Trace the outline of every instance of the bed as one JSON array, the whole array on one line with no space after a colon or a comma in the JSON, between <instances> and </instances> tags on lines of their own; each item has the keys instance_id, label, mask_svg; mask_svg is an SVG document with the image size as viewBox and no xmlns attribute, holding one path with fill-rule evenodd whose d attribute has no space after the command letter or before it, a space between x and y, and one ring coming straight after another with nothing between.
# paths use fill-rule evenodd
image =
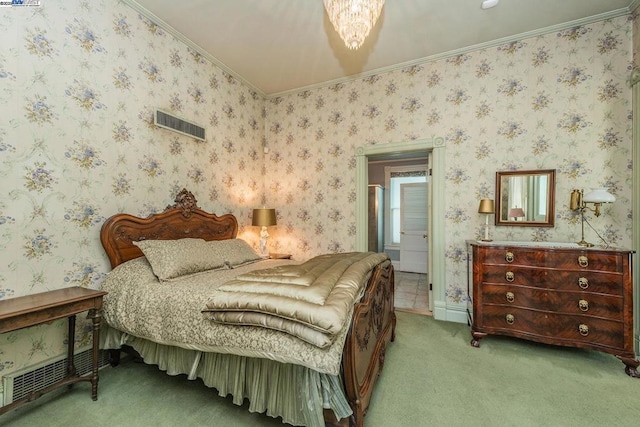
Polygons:
<instances>
[{"instance_id":1,"label":"bed","mask_svg":"<svg viewBox=\"0 0 640 427\"><path fill-rule=\"evenodd\" d=\"M277 259L250 259L237 238L238 222L232 214L218 216L200 209L193 194L184 188L163 212L142 218L123 213L112 216L102 226L100 238L112 268L103 286L109 294L105 296L101 348L110 350L112 365L117 365L121 348L132 348L146 363L154 364L171 375L186 374L189 379L200 378L207 386L215 388L221 396L232 395L234 403L240 405L249 400L249 411L265 413L292 425L323 426L363 426L375 383L384 365L387 346L395 339L394 286L394 269L386 255L372 253L326 254L305 262ZM327 307L341 307L339 314L334 310L309 314L303 320L316 319L316 324L275 325L262 318L252 319L253 312L238 312L240 305L246 309L245 292L255 287L251 280L269 281L264 277L272 274L279 283L285 275L294 282L313 277L317 283L337 267L324 268L334 259L350 263L343 277L359 284L354 288L350 285L339 291L315 290L308 300L319 299ZM212 263L195 272L181 270L182 266L197 258L199 263ZM347 287L354 296L354 303L347 305L333 293L344 294ZM307 295L301 295L300 306L288 310L297 313L308 304ZM202 248L204 243L222 258L233 259L222 262ZM266 297L277 300L279 289ZM287 310L288 304L281 304L273 310ZM278 284L272 288L302 288ZM270 287L258 287L262 293ZM163 250L154 252L156 244ZM326 324L316 325L323 318Z\"/></svg>"}]
</instances>

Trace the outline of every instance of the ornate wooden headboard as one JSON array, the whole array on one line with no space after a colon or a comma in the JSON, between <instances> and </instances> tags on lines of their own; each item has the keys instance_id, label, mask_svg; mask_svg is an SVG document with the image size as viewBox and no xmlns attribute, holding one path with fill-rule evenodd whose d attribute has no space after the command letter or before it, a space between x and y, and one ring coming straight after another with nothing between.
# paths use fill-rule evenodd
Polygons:
<instances>
[{"instance_id":1,"label":"ornate wooden headboard","mask_svg":"<svg viewBox=\"0 0 640 427\"><path fill-rule=\"evenodd\" d=\"M235 215L227 214L219 216L201 210L197 205L197 201L190 191L184 189L175 197L175 204L167 206L164 212L143 218L123 213L114 215L105 221L101 229L100 236L101 242L109 258L112 268L126 261L143 256L141 250L131 242L143 240L167 240L185 238L201 238L208 241L231 239L237 237L238 225Z\"/></svg>"}]
</instances>

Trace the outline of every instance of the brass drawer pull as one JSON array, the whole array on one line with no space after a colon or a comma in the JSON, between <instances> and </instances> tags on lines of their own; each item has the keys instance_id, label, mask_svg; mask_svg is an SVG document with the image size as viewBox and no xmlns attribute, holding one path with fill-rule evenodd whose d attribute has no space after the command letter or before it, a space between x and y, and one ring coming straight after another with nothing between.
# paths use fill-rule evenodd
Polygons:
<instances>
[{"instance_id":1,"label":"brass drawer pull","mask_svg":"<svg viewBox=\"0 0 640 427\"><path fill-rule=\"evenodd\" d=\"M589 283L587 278L583 277L580 277L578 280L578 284L581 289L586 289L589 287Z\"/></svg>"},{"instance_id":2,"label":"brass drawer pull","mask_svg":"<svg viewBox=\"0 0 640 427\"><path fill-rule=\"evenodd\" d=\"M508 251L505 256L505 260L510 263L513 262L514 258L514 254L512 252Z\"/></svg>"},{"instance_id":3,"label":"brass drawer pull","mask_svg":"<svg viewBox=\"0 0 640 427\"><path fill-rule=\"evenodd\" d=\"M515 299L515 296L513 292L507 292L506 295L506 299L509 303L513 303Z\"/></svg>"},{"instance_id":4,"label":"brass drawer pull","mask_svg":"<svg viewBox=\"0 0 640 427\"><path fill-rule=\"evenodd\" d=\"M579 327L579 331L580 335L585 336L587 336L589 333L589 327L585 324L580 324Z\"/></svg>"},{"instance_id":5,"label":"brass drawer pull","mask_svg":"<svg viewBox=\"0 0 640 427\"><path fill-rule=\"evenodd\" d=\"M515 274L513 272L509 271L507 273L506 271L505 277L508 282L513 282L515 278Z\"/></svg>"},{"instance_id":6,"label":"brass drawer pull","mask_svg":"<svg viewBox=\"0 0 640 427\"><path fill-rule=\"evenodd\" d=\"M580 309L580 310L585 312L589 310L589 305L588 301L581 299L580 301L579 299L578 305Z\"/></svg>"},{"instance_id":7,"label":"brass drawer pull","mask_svg":"<svg viewBox=\"0 0 640 427\"><path fill-rule=\"evenodd\" d=\"M588 266L588 260L587 256L582 255L578 257L578 264L583 268Z\"/></svg>"},{"instance_id":8,"label":"brass drawer pull","mask_svg":"<svg viewBox=\"0 0 640 427\"><path fill-rule=\"evenodd\" d=\"M515 319L514 315L510 314L507 314L506 317L506 322L510 325L514 324L515 320Z\"/></svg>"}]
</instances>

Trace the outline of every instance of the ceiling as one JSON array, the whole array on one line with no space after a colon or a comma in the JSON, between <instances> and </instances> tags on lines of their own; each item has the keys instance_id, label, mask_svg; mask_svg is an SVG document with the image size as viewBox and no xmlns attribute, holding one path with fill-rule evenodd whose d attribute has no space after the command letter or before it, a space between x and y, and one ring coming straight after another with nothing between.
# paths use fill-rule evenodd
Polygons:
<instances>
[{"instance_id":1,"label":"ceiling","mask_svg":"<svg viewBox=\"0 0 640 427\"><path fill-rule=\"evenodd\" d=\"M393 69L447 56L477 47L510 41L518 36L530 36L572 25L583 24L627 13L638 5L639 0L501 0L496 7L484 10L480 7L482 0L387 0L379 20L362 47L354 52L346 48L326 16L322 0L192 0L187 2L171 0L124 0L129 4L157 22L192 46L200 49L208 58L264 95L268 96Z\"/></svg>"}]
</instances>

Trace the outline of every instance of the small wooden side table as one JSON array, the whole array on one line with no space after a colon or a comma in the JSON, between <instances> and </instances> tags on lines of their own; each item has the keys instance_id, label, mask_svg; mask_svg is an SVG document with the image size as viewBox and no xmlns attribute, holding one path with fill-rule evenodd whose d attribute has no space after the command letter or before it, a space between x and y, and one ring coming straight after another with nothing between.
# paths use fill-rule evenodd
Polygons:
<instances>
[{"instance_id":1,"label":"small wooden side table","mask_svg":"<svg viewBox=\"0 0 640 427\"><path fill-rule=\"evenodd\" d=\"M66 374L62 379L41 390L33 392L22 398L0 408L0 415L26 403L30 402L59 387L81 381L90 381L92 385L92 399L97 401L99 345L99 335L102 312L103 297L107 292L78 287L71 287L8 299L0 301L0 334L49 322L66 317L68 318L68 340ZM88 318L92 319L93 329L93 348L92 375L83 377L77 374L74 362L75 325L76 315L88 310Z\"/></svg>"}]
</instances>

